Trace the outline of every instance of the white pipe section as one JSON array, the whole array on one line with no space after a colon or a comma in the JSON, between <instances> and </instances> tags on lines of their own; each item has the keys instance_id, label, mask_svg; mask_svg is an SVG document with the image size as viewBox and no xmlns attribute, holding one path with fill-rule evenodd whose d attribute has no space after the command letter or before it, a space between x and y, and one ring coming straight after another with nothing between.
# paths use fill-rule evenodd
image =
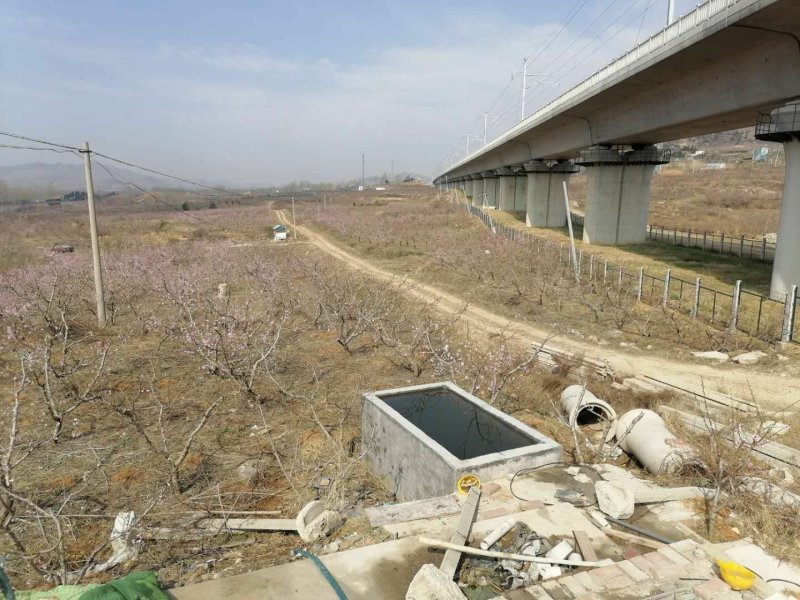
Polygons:
<instances>
[{"instance_id":1,"label":"white pipe section","mask_svg":"<svg viewBox=\"0 0 800 600\"><path fill-rule=\"evenodd\" d=\"M686 464L687 460L693 458L693 450L689 445L674 436L668 429L662 418L653 411L645 409L635 409L624 414L619 418L616 424L615 434L620 446L624 451L634 455L639 462L652 474L670 473L676 471ZM634 424L634 420L641 416L640 420Z\"/></svg>"},{"instance_id":2,"label":"white pipe section","mask_svg":"<svg viewBox=\"0 0 800 600\"><path fill-rule=\"evenodd\" d=\"M564 389L561 395L561 400L562 408L568 419L568 425L572 428L576 427L579 421L588 419L593 417L599 420L604 420L613 421L618 418L615 410L606 402L598 398L588 390L581 385L571 385Z\"/></svg>"},{"instance_id":3,"label":"white pipe section","mask_svg":"<svg viewBox=\"0 0 800 600\"><path fill-rule=\"evenodd\" d=\"M516 521L512 519L508 519L487 535L480 543L480 547L485 550L487 550L492 546L516 525Z\"/></svg>"}]
</instances>

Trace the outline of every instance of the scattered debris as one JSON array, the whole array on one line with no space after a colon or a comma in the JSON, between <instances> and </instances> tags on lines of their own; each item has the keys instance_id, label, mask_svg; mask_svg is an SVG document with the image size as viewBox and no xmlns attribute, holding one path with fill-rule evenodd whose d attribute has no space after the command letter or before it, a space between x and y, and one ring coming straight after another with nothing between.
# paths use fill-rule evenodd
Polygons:
<instances>
[{"instance_id":1,"label":"scattered debris","mask_svg":"<svg viewBox=\"0 0 800 600\"><path fill-rule=\"evenodd\" d=\"M265 461L255 460L251 460L243 463L237 467L237 474L242 481L251 486L259 482L263 477L266 472L267 466ZM228 284L219 284L223 286Z\"/></svg>"},{"instance_id":2,"label":"scattered debris","mask_svg":"<svg viewBox=\"0 0 800 600\"><path fill-rule=\"evenodd\" d=\"M127 562L136 558L139 553L140 544L136 542L134 527L136 523L135 513L131 511L120 512L115 519L110 538L112 550L112 556L106 561L93 567L92 572L99 573L104 572L116 566Z\"/></svg>"},{"instance_id":3,"label":"scattered debris","mask_svg":"<svg viewBox=\"0 0 800 600\"><path fill-rule=\"evenodd\" d=\"M464 600L465 596L455 582L432 564L424 564L414 577L406 593L406 600Z\"/></svg>"},{"instance_id":4,"label":"scattered debris","mask_svg":"<svg viewBox=\"0 0 800 600\"><path fill-rule=\"evenodd\" d=\"M512 519L508 519L487 535L479 544L481 548L485 550L489 549L501 538L512 529L516 526L516 521Z\"/></svg>"},{"instance_id":5,"label":"scattered debris","mask_svg":"<svg viewBox=\"0 0 800 600\"><path fill-rule=\"evenodd\" d=\"M304 506L298 514L295 521L297 530L302 540L308 543L313 542L328 536L341 524L341 516L335 511L325 509L323 503L317 500L309 503Z\"/></svg>"},{"instance_id":6,"label":"scattered debris","mask_svg":"<svg viewBox=\"0 0 800 600\"><path fill-rule=\"evenodd\" d=\"M74 253L74 246L65 243L55 244L55 245L50 248L53 253Z\"/></svg>"},{"instance_id":7,"label":"scattered debris","mask_svg":"<svg viewBox=\"0 0 800 600\"><path fill-rule=\"evenodd\" d=\"M595 492L600 510L607 515L615 518L622 519L630 518L633 514L635 506L635 499L633 491L627 486L620 482L599 481L595 485Z\"/></svg>"}]
</instances>

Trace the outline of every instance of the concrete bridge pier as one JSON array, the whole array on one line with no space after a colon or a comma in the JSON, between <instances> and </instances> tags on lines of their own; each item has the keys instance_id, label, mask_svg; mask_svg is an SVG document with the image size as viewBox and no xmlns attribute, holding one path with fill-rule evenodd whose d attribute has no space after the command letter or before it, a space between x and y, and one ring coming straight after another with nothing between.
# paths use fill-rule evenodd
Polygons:
<instances>
[{"instance_id":1,"label":"concrete bridge pier","mask_svg":"<svg viewBox=\"0 0 800 600\"><path fill-rule=\"evenodd\" d=\"M785 153L785 181L781 207L777 244L773 265L770 292L770 297L783 302L792 285L800 285L800 101L796 101L767 113L761 113L756 130L756 138L763 141L782 142Z\"/></svg>"},{"instance_id":2,"label":"concrete bridge pier","mask_svg":"<svg viewBox=\"0 0 800 600\"><path fill-rule=\"evenodd\" d=\"M483 201L482 206L485 208L496 208L497 206L496 200L497 196L498 178L494 171L485 171L481 173L483 181Z\"/></svg>"},{"instance_id":3,"label":"concrete bridge pier","mask_svg":"<svg viewBox=\"0 0 800 600\"><path fill-rule=\"evenodd\" d=\"M581 152L576 164L587 168L586 210L584 222L583 239L585 243L614 245L643 243L646 239L646 228L648 216L652 175L656 165L669 163L669 151L661 150L653 146L644 146L625 151L609 147L593 147Z\"/></svg>"},{"instance_id":4,"label":"concrete bridge pier","mask_svg":"<svg viewBox=\"0 0 800 600\"><path fill-rule=\"evenodd\" d=\"M472 195L470 196L471 202L474 205L480 206L482 204L483 194L483 178L479 173L470 175L472 186Z\"/></svg>"},{"instance_id":5,"label":"concrete bridge pier","mask_svg":"<svg viewBox=\"0 0 800 600\"><path fill-rule=\"evenodd\" d=\"M500 168L496 170L498 178L497 206L499 210L508 211L513 211L514 207L514 201L516 176L513 170L509 168Z\"/></svg>"},{"instance_id":6,"label":"concrete bridge pier","mask_svg":"<svg viewBox=\"0 0 800 600\"><path fill-rule=\"evenodd\" d=\"M515 190L513 211L517 212L526 211L527 201L527 188L528 178L525 170L523 166L511 167L515 174Z\"/></svg>"},{"instance_id":7,"label":"concrete bridge pier","mask_svg":"<svg viewBox=\"0 0 800 600\"><path fill-rule=\"evenodd\" d=\"M566 226L566 210L563 193L563 183L567 181L570 175L580 169L571 162L563 162L550 165L542 161L532 161L524 164L527 180L526 209L526 223L528 227L549 227L558 228Z\"/></svg>"},{"instance_id":8,"label":"concrete bridge pier","mask_svg":"<svg viewBox=\"0 0 800 600\"><path fill-rule=\"evenodd\" d=\"M473 196L473 182L470 176L465 176L463 179L463 183L465 200L470 201Z\"/></svg>"}]
</instances>

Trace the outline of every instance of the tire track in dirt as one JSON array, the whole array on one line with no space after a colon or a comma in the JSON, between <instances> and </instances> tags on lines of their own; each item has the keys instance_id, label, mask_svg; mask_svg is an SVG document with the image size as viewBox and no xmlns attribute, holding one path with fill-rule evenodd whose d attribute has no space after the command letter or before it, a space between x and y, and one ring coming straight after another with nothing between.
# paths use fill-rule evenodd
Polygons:
<instances>
[{"instance_id":1,"label":"tire track in dirt","mask_svg":"<svg viewBox=\"0 0 800 600\"><path fill-rule=\"evenodd\" d=\"M795 377L784 377L750 368L732 368L719 369L713 366L658 357L632 354L607 347L602 347L556 335L551 331L499 315L477 305L469 305L464 309L466 300L414 278L394 273L347 251L321 234L304 226L298 226L297 230L310 242L322 251L353 269L366 273L381 281L403 279L412 285L408 289L409 294L427 302L437 300L438 309L450 315L464 310L463 317L467 322L490 335L505 331L527 345L543 345L544 354L555 356L561 356L577 360L598 371L604 371L629 384L631 388L659 387L652 379L665 383L664 389L675 387L700 396L713 393L753 401L765 409L780 410L800 400L800 380ZM283 210L276 210L277 218L287 226L291 224Z\"/></svg>"}]
</instances>

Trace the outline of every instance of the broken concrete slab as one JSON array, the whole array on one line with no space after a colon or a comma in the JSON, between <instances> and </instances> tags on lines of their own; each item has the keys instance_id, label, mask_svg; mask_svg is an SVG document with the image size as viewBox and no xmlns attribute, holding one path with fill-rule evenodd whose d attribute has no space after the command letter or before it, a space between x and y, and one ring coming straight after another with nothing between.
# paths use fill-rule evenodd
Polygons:
<instances>
[{"instance_id":1,"label":"broken concrete slab","mask_svg":"<svg viewBox=\"0 0 800 600\"><path fill-rule=\"evenodd\" d=\"M600 510L607 515L620 519L627 519L631 517L634 511L635 497L633 491L624 484L617 482L600 481L595 484L595 492Z\"/></svg>"},{"instance_id":2,"label":"broken concrete slab","mask_svg":"<svg viewBox=\"0 0 800 600\"><path fill-rule=\"evenodd\" d=\"M737 363L743 365L747 365L754 364L758 362L762 359L767 357L768 355L761 351L756 350L756 351L747 352L739 354L733 357L732 360Z\"/></svg>"},{"instance_id":3,"label":"broken concrete slab","mask_svg":"<svg viewBox=\"0 0 800 600\"><path fill-rule=\"evenodd\" d=\"M425 564L417 573L408 588L405 598L407 600L464 600L465 596L462 593L459 587L452 579L448 577L432 564Z\"/></svg>"},{"instance_id":4,"label":"broken concrete slab","mask_svg":"<svg viewBox=\"0 0 800 600\"><path fill-rule=\"evenodd\" d=\"M328 536L341 524L341 517L337 512L325 509L322 501L312 501L303 507L296 517L296 527L299 534L303 541L310 543Z\"/></svg>"},{"instance_id":5,"label":"broken concrete slab","mask_svg":"<svg viewBox=\"0 0 800 600\"><path fill-rule=\"evenodd\" d=\"M694 357L703 359L712 360L716 360L722 362L729 361L729 355L725 353L717 351L696 351L691 353Z\"/></svg>"},{"instance_id":6,"label":"broken concrete slab","mask_svg":"<svg viewBox=\"0 0 800 600\"><path fill-rule=\"evenodd\" d=\"M465 545L471 533L473 524L476 518L481 496L481 492L480 488L472 487L469 491L467 499L463 508L456 528L450 539L451 543L461 545ZM440 566L440 570L451 582L455 577L461 557L461 553L454 550L447 550Z\"/></svg>"}]
</instances>

